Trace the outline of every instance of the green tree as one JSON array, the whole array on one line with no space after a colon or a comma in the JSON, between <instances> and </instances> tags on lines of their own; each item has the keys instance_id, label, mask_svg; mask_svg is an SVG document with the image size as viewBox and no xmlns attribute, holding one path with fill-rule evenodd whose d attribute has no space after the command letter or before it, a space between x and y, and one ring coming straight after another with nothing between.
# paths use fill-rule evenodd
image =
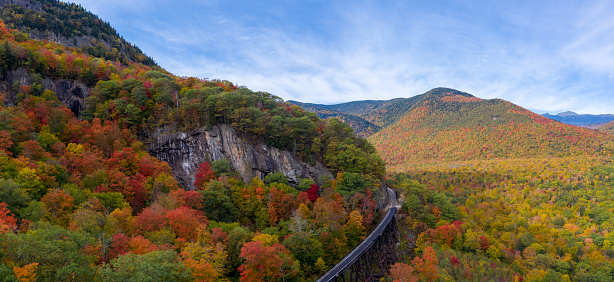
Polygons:
<instances>
[{"instance_id":1,"label":"green tree","mask_svg":"<svg viewBox=\"0 0 614 282\"><path fill-rule=\"evenodd\" d=\"M125 255L120 256L112 260L109 264L105 264L100 267L99 274L100 278L105 281L153 281L193 281L189 270L184 264L179 261L176 252L172 250L164 250L162 251L153 251L142 255L138 255L130 253Z\"/></svg>"},{"instance_id":2,"label":"green tree","mask_svg":"<svg viewBox=\"0 0 614 282\"><path fill-rule=\"evenodd\" d=\"M228 258L228 262L229 276L238 276L238 272L237 270L243 261L240 257L242 247L246 243L251 241L254 236L254 234L242 227L235 227L229 232L228 237L227 250Z\"/></svg>"},{"instance_id":3,"label":"green tree","mask_svg":"<svg viewBox=\"0 0 614 282\"><path fill-rule=\"evenodd\" d=\"M364 176L359 173L349 172L342 172L343 177L342 181L339 181L337 188L337 192L343 195L348 196L352 195L357 192L364 192L369 185Z\"/></svg>"},{"instance_id":4,"label":"green tree","mask_svg":"<svg viewBox=\"0 0 614 282\"><path fill-rule=\"evenodd\" d=\"M22 217L22 212L28 205L31 199L24 190L19 184L10 179L0 179L0 202L3 202L7 204L7 208L13 212L17 217Z\"/></svg>"},{"instance_id":5,"label":"green tree","mask_svg":"<svg viewBox=\"0 0 614 282\"><path fill-rule=\"evenodd\" d=\"M4 247L4 252L0 253L1 260L7 260L12 261L18 265L27 265L33 263L38 263L38 268L37 275L41 281L86 281L91 280L95 277L94 257L84 254L84 249L88 246L93 246L94 240L86 234L77 232L72 232L56 226L40 223L38 227L27 232L18 234L8 233L0 237L0 245Z\"/></svg>"},{"instance_id":6,"label":"green tree","mask_svg":"<svg viewBox=\"0 0 614 282\"><path fill-rule=\"evenodd\" d=\"M4 264L0 264L0 282L17 282L19 281L15 276L13 269L12 269L5 265Z\"/></svg>"},{"instance_id":7,"label":"green tree","mask_svg":"<svg viewBox=\"0 0 614 282\"><path fill-rule=\"evenodd\" d=\"M40 179L35 170L34 170L27 167L20 170L17 179L16 179L19 184L21 184L21 187L25 189L31 199L39 200L47 193L47 188L43 184Z\"/></svg>"},{"instance_id":8,"label":"green tree","mask_svg":"<svg viewBox=\"0 0 614 282\"><path fill-rule=\"evenodd\" d=\"M318 270L312 269L316 264L317 260L322 257L324 253L323 246L319 241L314 238L303 236L293 235L288 238L281 243L292 253L294 258L301 262L302 270L308 277L312 274Z\"/></svg>"},{"instance_id":9,"label":"green tree","mask_svg":"<svg viewBox=\"0 0 614 282\"><path fill-rule=\"evenodd\" d=\"M229 175L232 171L232 167L229 161L225 159L220 159L215 161L211 162L211 166L214 173L219 176L224 175Z\"/></svg>"},{"instance_id":10,"label":"green tree","mask_svg":"<svg viewBox=\"0 0 614 282\"><path fill-rule=\"evenodd\" d=\"M289 183L287 179L287 176L283 173L278 171L276 172L267 174L265 177L264 181L266 184L277 183L288 185L289 185Z\"/></svg>"},{"instance_id":11,"label":"green tree","mask_svg":"<svg viewBox=\"0 0 614 282\"><path fill-rule=\"evenodd\" d=\"M207 217L212 220L226 222L230 223L234 221L238 218L239 214L238 210L233 203L232 199L229 197L227 191L220 189L208 189L201 191L197 191L203 196L202 209L205 213Z\"/></svg>"}]
</instances>

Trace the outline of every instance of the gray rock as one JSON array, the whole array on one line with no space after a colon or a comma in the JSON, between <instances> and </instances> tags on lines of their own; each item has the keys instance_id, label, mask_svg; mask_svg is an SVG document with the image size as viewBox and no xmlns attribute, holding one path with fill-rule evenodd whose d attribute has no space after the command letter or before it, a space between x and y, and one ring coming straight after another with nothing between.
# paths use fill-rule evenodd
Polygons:
<instances>
[{"instance_id":1,"label":"gray rock","mask_svg":"<svg viewBox=\"0 0 614 282\"><path fill-rule=\"evenodd\" d=\"M301 179L311 178L318 183L322 175L333 176L321 163L310 165L298 159L289 152L270 147L265 144L253 144L240 137L230 125L216 125L210 130L200 129L189 132L169 133L159 132L148 146L149 153L161 160L168 162L172 169L175 177L183 186L190 190L194 189L193 183L198 166L205 161L213 161L221 159L226 159L240 175L244 182L248 182L255 177L262 179L268 174L278 171L284 173L291 184L297 184Z\"/></svg>"}]
</instances>

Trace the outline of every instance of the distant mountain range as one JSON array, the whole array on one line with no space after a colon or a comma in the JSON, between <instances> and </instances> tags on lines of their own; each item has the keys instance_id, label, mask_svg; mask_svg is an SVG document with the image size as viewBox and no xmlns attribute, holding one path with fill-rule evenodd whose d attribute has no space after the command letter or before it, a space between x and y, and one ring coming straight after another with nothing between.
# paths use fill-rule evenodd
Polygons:
<instances>
[{"instance_id":1,"label":"distant mountain range","mask_svg":"<svg viewBox=\"0 0 614 282\"><path fill-rule=\"evenodd\" d=\"M578 114L571 111L567 111L553 115L546 113L542 115L546 117L564 123L572 125L586 127L595 129L602 125L612 121L614 121L614 114L602 114L598 115L584 114Z\"/></svg>"}]
</instances>

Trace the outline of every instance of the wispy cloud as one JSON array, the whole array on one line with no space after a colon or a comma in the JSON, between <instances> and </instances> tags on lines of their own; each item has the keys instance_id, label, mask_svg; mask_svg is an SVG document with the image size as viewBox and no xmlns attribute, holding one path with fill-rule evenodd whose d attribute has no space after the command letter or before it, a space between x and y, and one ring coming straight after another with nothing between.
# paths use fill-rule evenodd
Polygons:
<instances>
[{"instance_id":1,"label":"wispy cloud","mask_svg":"<svg viewBox=\"0 0 614 282\"><path fill-rule=\"evenodd\" d=\"M179 1L102 1L83 0L78 2L110 22L129 40L135 43L165 68L179 75L227 79L258 91L266 91L284 98L310 102L333 103L363 99L386 99L416 95L440 86L456 88L483 98L502 98L528 108L555 112L569 110L586 113L614 112L614 18L614 5L607 1L549 1L496 4L457 0L439 3L392 1Z\"/></svg>"}]
</instances>

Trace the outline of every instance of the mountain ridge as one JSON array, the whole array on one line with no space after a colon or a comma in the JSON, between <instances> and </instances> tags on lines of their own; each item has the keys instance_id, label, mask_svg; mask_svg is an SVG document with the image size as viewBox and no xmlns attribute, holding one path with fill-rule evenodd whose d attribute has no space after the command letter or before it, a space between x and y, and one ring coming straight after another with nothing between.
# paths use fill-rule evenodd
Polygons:
<instances>
[{"instance_id":1,"label":"mountain ridge","mask_svg":"<svg viewBox=\"0 0 614 282\"><path fill-rule=\"evenodd\" d=\"M303 107L307 110L316 113L321 118L327 118L334 117L339 118L344 121L350 120L349 124L360 124L353 128L359 136L366 137L376 133L380 130L395 123L401 116L415 104L426 99L441 97L458 96L451 99L477 99L471 94L453 89L444 87L437 87L418 95L407 98L396 98L388 100L363 100L331 105L308 103L290 100L289 103L295 104ZM365 122L368 126L360 125Z\"/></svg>"},{"instance_id":2,"label":"mountain ridge","mask_svg":"<svg viewBox=\"0 0 614 282\"><path fill-rule=\"evenodd\" d=\"M503 99L484 100L470 95L449 95L431 96L425 95L423 99L414 105L397 123L385 128L368 138L389 165L405 167L409 164L438 161L453 161L494 158L504 158L524 156L558 156L568 154L600 153L602 148L596 145L613 139L596 131L563 124L534 113Z\"/></svg>"},{"instance_id":3,"label":"mountain ridge","mask_svg":"<svg viewBox=\"0 0 614 282\"><path fill-rule=\"evenodd\" d=\"M542 115L546 117L567 124L586 127L593 126L590 128L595 128L599 126L607 123L614 120L614 114L599 114L595 115L591 114L578 114L574 112L569 111L560 113L554 115L547 113Z\"/></svg>"}]
</instances>

